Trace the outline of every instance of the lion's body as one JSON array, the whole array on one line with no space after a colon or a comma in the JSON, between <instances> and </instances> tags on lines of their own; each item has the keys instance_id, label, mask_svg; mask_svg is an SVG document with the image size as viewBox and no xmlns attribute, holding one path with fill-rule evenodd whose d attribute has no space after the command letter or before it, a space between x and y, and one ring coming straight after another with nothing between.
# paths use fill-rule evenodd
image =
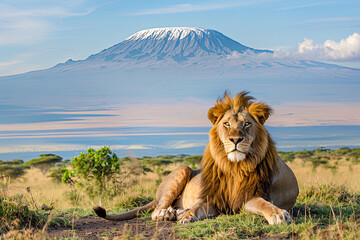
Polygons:
<instances>
[{"instance_id":1,"label":"lion's body","mask_svg":"<svg viewBox=\"0 0 360 240\"><path fill-rule=\"evenodd\" d=\"M298 187L296 179L292 171L278 156L273 142L263 125L270 114L271 109L265 104L252 102L252 98L243 92L233 98L226 94L223 100L219 100L215 106L209 110L208 118L215 124L209 133L209 143L203 155L201 170L193 170L188 167L180 167L168 175L160 185L153 202L137 210L153 209L152 220L178 220L183 223L214 217L221 213L237 213L243 208L248 211L264 216L270 224L290 221L290 217L288 212L295 204L298 193ZM109 220L124 220L125 214L108 216L102 208L94 209L98 215ZM138 213L134 210L131 216L135 217ZM130 216L127 212L126 218Z\"/></svg>"}]
</instances>

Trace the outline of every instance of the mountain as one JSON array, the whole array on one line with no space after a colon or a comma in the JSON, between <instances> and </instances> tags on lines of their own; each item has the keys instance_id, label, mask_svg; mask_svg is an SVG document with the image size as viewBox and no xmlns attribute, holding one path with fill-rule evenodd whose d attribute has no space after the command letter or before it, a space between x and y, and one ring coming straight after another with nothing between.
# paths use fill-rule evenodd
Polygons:
<instances>
[{"instance_id":1,"label":"mountain","mask_svg":"<svg viewBox=\"0 0 360 240\"><path fill-rule=\"evenodd\" d=\"M172 59L177 62L182 62L194 57L209 56L219 56L223 57L231 54L234 52L243 53L247 51L254 53L264 53L262 52L272 53L268 50L258 50L243 45L229 38L217 31L199 28L174 27L172 28L157 28L144 30L136 33L120 43L116 45L104 50L97 54L91 56L86 60L122 61L130 59L141 60L157 60Z\"/></svg>"},{"instance_id":2,"label":"mountain","mask_svg":"<svg viewBox=\"0 0 360 240\"><path fill-rule=\"evenodd\" d=\"M189 27L170 27L168 28L160 28L148 29L137 32L118 44L90 56L86 60L74 61L71 59L64 63L56 65L56 69L71 70L83 68L95 69L100 70L106 68L115 69L122 68L122 69L134 67L133 65L152 66L165 63L192 64L204 61L214 60L218 62L221 59L227 59L229 56L245 54L250 54L273 53L269 50L260 50L245 46L237 42L217 31L208 29Z\"/></svg>"},{"instance_id":3,"label":"mountain","mask_svg":"<svg viewBox=\"0 0 360 240\"><path fill-rule=\"evenodd\" d=\"M279 58L269 50L260 50L245 46L215 30L187 27L173 27L149 29L137 32L121 42L98 53L94 54L83 60L68 60L51 68L12 76L0 77L0 106L39 106L84 107L99 105L113 104L123 101L137 101L139 97L146 101L153 98L164 99L177 97L182 99L192 97L211 99L220 95L227 89L236 91L245 89L266 93L276 94L275 100L282 103L286 98L301 99L305 91L309 100L314 99L321 100L327 97L342 94L341 99L352 100L348 93L357 88L353 86L350 90L345 87L354 84L358 84L359 70L347 68L315 61L308 61L290 58Z\"/></svg>"}]
</instances>

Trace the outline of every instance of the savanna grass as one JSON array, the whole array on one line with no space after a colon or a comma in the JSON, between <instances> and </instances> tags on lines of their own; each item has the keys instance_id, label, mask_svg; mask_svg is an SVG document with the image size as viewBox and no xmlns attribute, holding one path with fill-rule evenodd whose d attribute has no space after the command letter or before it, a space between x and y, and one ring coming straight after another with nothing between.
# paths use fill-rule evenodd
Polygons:
<instances>
[{"instance_id":1,"label":"savanna grass","mask_svg":"<svg viewBox=\"0 0 360 240\"><path fill-rule=\"evenodd\" d=\"M220 239L259 238L279 237L286 238L309 239L360 239L360 204L360 195L349 191L343 186L321 185L308 188L301 189L299 198L292 212L293 220L291 224L269 225L263 217L250 214L243 210L239 213L235 215L222 215L214 219L197 222L185 226L177 224L176 231L181 238L188 239Z\"/></svg>"}]
</instances>

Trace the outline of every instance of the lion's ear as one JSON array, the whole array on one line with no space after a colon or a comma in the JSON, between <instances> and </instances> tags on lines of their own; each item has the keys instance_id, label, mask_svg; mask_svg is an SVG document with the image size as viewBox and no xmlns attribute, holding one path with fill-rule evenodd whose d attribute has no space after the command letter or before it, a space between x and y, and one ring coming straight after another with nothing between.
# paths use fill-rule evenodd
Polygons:
<instances>
[{"instance_id":1,"label":"lion's ear","mask_svg":"<svg viewBox=\"0 0 360 240\"><path fill-rule=\"evenodd\" d=\"M215 106L215 107L210 108L208 112L208 119L213 123L211 124L215 125L219 118L221 119L224 113Z\"/></svg>"},{"instance_id":2,"label":"lion's ear","mask_svg":"<svg viewBox=\"0 0 360 240\"><path fill-rule=\"evenodd\" d=\"M249 106L248 110L251 115L259 121L259 123L264 124L272 112L272 109L266 104L259 102L254 102Z\"/></svg>"},{"instance_id":3,"label":"lion's ear","mask_svg":"<svg viewBox=\"0 0 360 240\"><path fill-rule=\"evenodd\" d=\"M212 123L214 126L218 118L218 116L216 116L216 109L217 108L213 107L209 109L208 114L208 118Z\"/></svg>"}]
</instances>

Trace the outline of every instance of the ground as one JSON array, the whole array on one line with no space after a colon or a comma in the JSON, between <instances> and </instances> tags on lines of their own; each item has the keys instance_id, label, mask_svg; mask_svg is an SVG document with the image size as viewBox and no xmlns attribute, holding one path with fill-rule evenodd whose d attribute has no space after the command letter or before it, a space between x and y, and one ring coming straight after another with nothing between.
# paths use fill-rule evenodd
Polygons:
<instances>
[{"instance_id":1,"label":"ground","mask_svg":"<svg viewBox=\"0 0 360 240\"><path fill-rule=\"evenodd\" d=\"M175 233L175 222L157 222L159 223L152 222L150 218L142 219L144 218L136 218L131 220L116 222L107 221L95 216L88 216L90 217L76 218L73 219L73 227L51 227L48 229L48 233L51 239L58 238L69 238L94 239L102 239L106 237L110 239L117 237L124 237L127 235L133 236L140 235L142 238L149 239L156 237L159 239L173 239L178 238Z\"/></svg>"},{"instance_id":2,"label":"ground","mask_svg":"<svg viewBox=\"0 0 360 240\"><path fill-rule=\"evenodd\" d=\"M52 239L57 238L77 238L93 240L94 239L103 239L107 237L111 239L118 237L122 239L130 239L127 237L132 237L137 236L142 239L160 239L158 240L167 239L178 239L177 231L182 229L176 229L176 222L153 222L150 217L146 218L136 218L131 220L114 222L105 220L95 216L88 216L90 217L74 218L72 219L73 223L73 227L50 227L48 230L49 237ZM271 237L264 235L255 237L255 239L288 239L290 234L279 234L279 235ZM304 213L304 209L294 208L292 212L293 218L295 218ZM212 220L203 220L207 222ZM182 225L182 226L186 227L186 225Z\"/></svg>"}]
</instances>

